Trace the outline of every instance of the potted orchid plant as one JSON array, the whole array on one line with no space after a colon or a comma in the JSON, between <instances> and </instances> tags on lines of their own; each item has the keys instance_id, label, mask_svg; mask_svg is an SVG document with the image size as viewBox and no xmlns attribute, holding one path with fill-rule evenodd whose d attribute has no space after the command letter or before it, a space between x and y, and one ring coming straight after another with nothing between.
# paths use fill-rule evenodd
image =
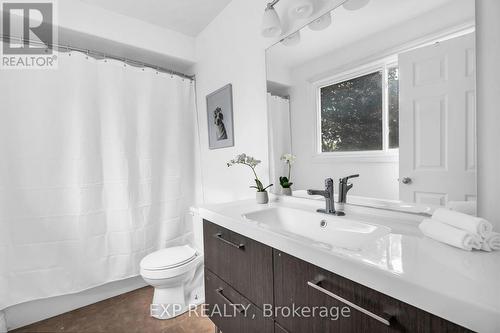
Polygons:
<instances>
[{"instance_id":1,"label":"potted orchid plant","mask_svg":"<svg viewBox=\"0 0 500 333\"><path fill-rule=\"evenodd\" d=\"M291 181L291 168L293 163L295 162L296 156L289 153L281 155L281 160L284 161L288 168L288 177L284 176L283 176L279 178L281 187L282 187L282 194L284 195L288 195L288 196L292 195L292 191L291 187L293 184Z\"/></svg>"},{"instance_id":2,"label":"potted orchid plant","mask_svg":"<svg viewBox=\"0 0 500 333\"><path fill-rule=\"evenodd\" d=\"M227 164L228 167L238 164L245 165L251 168L253 173L256 186L249 186L257 190L256 197L257 203L264 204L268 203L269 199L267 191L269 187L273 186L273 183L265 187L264 186L258 177L255 168L262 162L254 158L243 153L236 156L235 159L230 160Z\"/></svg>"}]
</instances>

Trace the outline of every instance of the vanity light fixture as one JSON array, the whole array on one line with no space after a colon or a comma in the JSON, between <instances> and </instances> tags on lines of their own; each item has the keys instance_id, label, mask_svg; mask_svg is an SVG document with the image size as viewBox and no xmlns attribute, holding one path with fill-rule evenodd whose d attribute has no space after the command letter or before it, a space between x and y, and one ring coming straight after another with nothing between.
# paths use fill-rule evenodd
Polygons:
<instances>
[{"instance_id":1,"label":"vanity light fixture","mask_svg":"<svg viewBox=\"0 0 500 333\"><path fill-rule=\"evenodd\" d=\"M281 41L282 44L289 47L292 46L299 44L301 39L300 31L298 31L288 36Z\"/></svg>"},{"instance_id":2,"label":"vanity light fixture","mask_svg":"<svg viewBox=\"0 0 500 333\"><path fill-rule=\"evenodd\" d=\"M315 20L308 25L309 28L314 31L318 31L323 30L327 28L331 25L332 21L332 17L331 12L328 12Z\"/></svg>"},{"instance_id":3,"label":"vanity light fixture","mask_svg":"<svg viewBox=\"0 0 500 333\"><path fill-rule=\"evenodd\" d=\"M272 3L268 3L263 16L261 30L261 34L265 37L275 37L279 36L282 32L281 24L280 19L274 7L280 0L274 0Z\"/></svg>"},{"instance_id":4,"label":"vanity light fixture","mask_svg":"<svg viewBox=\"0 0 500 333\"><path fill-rule=\"evenodd\" d=\"M304 19L310 17L314 10L313 2L310 0L293 0L291 5L288 11L289 12L289 16L293 19Z\"/></svg>"},{"instance_id":5,"label":"vanity light fixture","mask_svg":"<svg viewBox=\"0 0 500 333\"><path fill-rule=\"evenodd\" d=\"M274 7L281 0L273 0L267 4L262 20L261 31L262 36L270 38L279 36L283 33L280 19ZM314 10L313 1L311 0L292 0L292 3L288 10L289 16L293 19L305 19L311 16ZM288 45L294 45L300 42L300 34L288 37L294 37L288 42L292 43ZM330 23L331 21L331 17L329 17Z\"/></svg>"},{"instance_id":6,"label":"vanity light fixture","mask_svg":"<svg viewBox=\"0 0 500 333\"><path fill-rule=\"evenodd\" d=\"M365 6L369 3L370 0L349 0L343 4L343 6L346 10L355 11L353 10L358 10Z\"/></svg>"}]
</instances>

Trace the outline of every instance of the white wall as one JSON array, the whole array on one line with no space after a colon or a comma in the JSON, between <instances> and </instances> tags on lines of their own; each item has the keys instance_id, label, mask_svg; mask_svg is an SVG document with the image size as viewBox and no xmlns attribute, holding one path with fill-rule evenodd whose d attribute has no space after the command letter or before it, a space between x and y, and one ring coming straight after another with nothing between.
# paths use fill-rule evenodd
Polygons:
<instances>
[{"instance_id":1,"label":"white wall","mask_svg":"<svg viewBox=\"0 0 500 333\"><path fill-rule=\"evenodd\" d=\"M495 223L498 231L500 227L500 150L498 146L500 139L500 109L499 105L500 87L500 0L476 0L477 30L477 71L478 79L477 83L478 99L477 119L478 131L478 203L479 215L486 218Z\"/></svg>"},{"instance_id":2,"label":"white wall","mask_svg":"<svg viewBox=\"0 0 500 333\"><path fill-rule=\"evenodd\" d=\"M196 55L198 60L195 66L201 147L201 162L205 202L222 202L254 196L254 192L249 188L253 181L250 170L242 166L227 167L226 162L238 154L244 152L264 161L258 168L258 173L267 183L268 175L267 112L266 97L265 47L267 41L260 37L260 22L266 1L233 0L224 10L196 39ZM233 98L235 146L231 148L208 150L206 95L229 83L233 84Z\"/></svg>"},{"instance_id":3,"label":"white wall","mask_svg":"<svg viewBox=\"0 0 500 333\"><path fill-rule=\"evenodd\" d=\"M195 58L194 45L194 38L175 31L150 24L144 21L111 12L100 7L89 5L77 0L65 0L63 1L56 1L54 23L58 30L58 37L54 42L61 45L68 45L82 49L86 49L105 54L136 60L144 63L148 63L182 72L186 72L194 63ZM14 24L10 35L19 38L24 33L15 27L22 27L22 24ZM23 20L20 16L13 15L12 19Z\"/></svg>"},{"instance_id":4,"label":"white wall","mask_svg":"<svg viewBox=\"0 0 500 333\"><path fill-rule=\"evenodd\" d=\"M290 68L281 65L279 59L272 58L268 56L266 62L267 70L267 80L272 82L282 84L280 85L290 86L292 82L291 73Z\"/></svg>"},{"instance_id":5,"label":"white wall","mask_svg":"<svg viewBox=\"0 0 500 333\"><path fill-rule=\"evenodd\" d=\"M143 21L108 11L99 7L88 5L77 0L65 0L61 1L57 1L57 12L58 26L115 42L131 45L149 52L153 52L194 62L194 38L184 35L180 33L153 25Z\"/></svg>"},{"instance_id":6,"label":"white wall","mask_svg":"<svg viewBox=\"0 0 500 333\"><path fill-rule=\"evenodd\" d=\"M353 181L355 185L350 193L356 195L395 200L399 199L399 165L397 160L376 163L364 161L319 158L312 158L315 154L315 130L316 126L315 91L312 87L312 82L332 76L393 54L399 49L413 42L457 26L462 26L473 22L474 18L473 9L463 5L461 10L450 11L448 7L443 7L406 22L404 24L376 34L313 60L292 70L292 85L290 97L291 105L292 133L293 151L297 158L297 162L294 168L294 185L295 189L323 188L324 179L329 177L336 178L359 173L362 177Z\"/></svg>"},{"instance_id":7,"label":"white wall","mask_svg":"<svg viewBox=\"0 0 500 333\"><path fill-rule=\"evenodd\" d=\"M269 174L267 128L266 78L265 49L278 40L262 38L260 34L260 25L267 0L233 0L208 26L196 39L196 53L197 63L195 67L201 146L201 160L205 202L220 202L253 197L255 192L247 187L253 183L250 171L245 168L236 166L229 169L225 163L239 153L244 152L264 161L258 168L258 173L266 182ZM208 143L206 105L205 96L228 83L233 83L235 147L215 150L208 150ZM306 22L294 22L295 28L285 19L287 1L282 1L276 6L286 26L285 31L291 31ZM317 0L317 10L313 17L319 16L341 0L328 2Z\"/></svg>"}]
</instances>

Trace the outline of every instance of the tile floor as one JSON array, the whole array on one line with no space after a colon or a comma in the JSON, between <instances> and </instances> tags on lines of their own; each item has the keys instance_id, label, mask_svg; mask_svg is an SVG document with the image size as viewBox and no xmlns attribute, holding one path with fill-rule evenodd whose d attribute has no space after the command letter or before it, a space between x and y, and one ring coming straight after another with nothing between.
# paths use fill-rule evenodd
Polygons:
<instances>
[{"instance_id":1,"label":"tile floor","mask_svg":"<svg viewBox=\"0 0 500 333\"><path fill-rule=\"evenodd\" d=\"M215 329L213 324L208 318L197 316L189 316L187 313L171 320L157 320L149 316L149 308L153 292L152 287L146 287L111 298L43 321L11 331L17 333L30 333L34 332L41 333L65 332L102 333L213 333Z\"/></svg>"}]
</instances>

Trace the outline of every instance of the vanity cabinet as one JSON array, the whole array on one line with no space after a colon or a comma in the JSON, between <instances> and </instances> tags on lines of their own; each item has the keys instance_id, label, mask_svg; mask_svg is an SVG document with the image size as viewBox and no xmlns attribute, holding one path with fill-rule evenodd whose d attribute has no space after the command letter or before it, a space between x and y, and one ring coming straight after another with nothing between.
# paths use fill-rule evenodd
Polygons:
<instances>
[{"instance_id":1,"label":"vanity cabinet","mask_svg":"<svg viewBox=\"0 0 500 333\"><path fill-rule=\"evenodd\" d=\"M345 278L279 251L274 251L274 265L275 307L295 308L302 307L312 308L324 307L335 310L326 316L302 317L284 316L277 312L276 321L291 333L314 332L369 332L373 333L384 332L449 332L457 333L470 331L436 316ZM348 302L352 303L346 316L342 317L342 309L347 307Z\"/></svg>"},{"instance_id":2,"label":"vanity cabinet","mask_svg":"<svg viewBox=\"0 0 500 333\"><path fill-rule=\"evenodd\" d=\"M274 333L290 333L287 330L282 327L277 323L275 323L275 326Z\"/></svg>"},{"instance_id":3,"label":"vanity cabinet","mask_svg":"<svg viewBox=\"0 0 500 333\"><path fill-rule=\"evenodd\" d=\"M230 286L214 274L207 270L205 276L206 301L207 305L206 310L211 319L221 332L252 333L256 332L263 333L274 333L274 323L272 318L265 318L262 311Z\"/></svg>"},{"instance_id":4,"label":"vanity cabinet","mask_svg":"<svg viewBox=\"0 0 500 333\"><path fill-rule=\"evenodd\" d=\"M272 248L204 220L204 246L205 268L215 274L255 304L262 308L262 304L273 304L273 253Z\"/></svg>"},{"instance_id":5,"label":"vanity cabinet","mask_svg":"<svg viewBox=\"0 0 500 333\"><path fill-rule=\"evenodd\" d=\"M205 220L204 225L205 271L205 292L208 314L217 327L224 333L272 333L310 333L409 332L434 333L446 332L461 333L470 331L436 316L321 268L231 231ZM216 308L236 309L233 316L227 316L212 310ZM288 315L298 308L309 309L298 316ZM266 304L273 307L272 316L265 307ZM314 316L310 313L316 308Z\"/></svg>"}]
</instances>

